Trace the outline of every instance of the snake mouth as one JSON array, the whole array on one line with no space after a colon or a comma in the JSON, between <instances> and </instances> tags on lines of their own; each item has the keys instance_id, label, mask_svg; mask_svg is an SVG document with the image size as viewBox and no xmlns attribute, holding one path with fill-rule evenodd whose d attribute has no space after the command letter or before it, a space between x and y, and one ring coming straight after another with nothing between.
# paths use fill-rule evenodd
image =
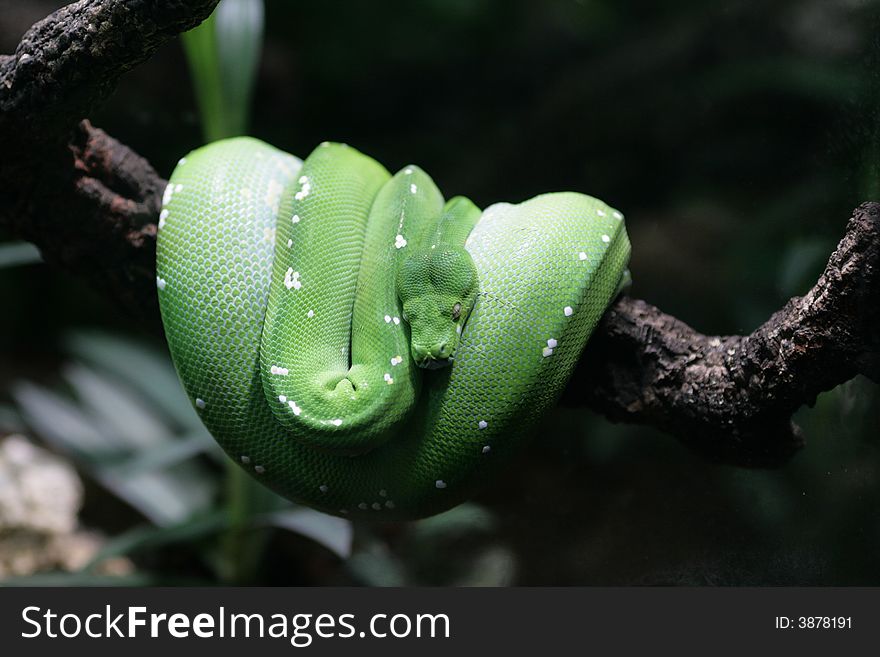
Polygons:
<instances>
[{"instance_id":1,"label":"snake mouth","mask_svg":"<svg viewBox=\"0 0 880 657\"><path fill-rule=\"evenodd\" d=\"M433 370L441 369L452 364L453 360L452 358L436 359L429 356L416 361L417 366L424 369Z\"/></svg>"},{"instance_id":2,"label":"snake mouth","mask_svg":"<svg viewBox=\"0 0 880 657\"><path fill-rule=\"evenodd\" d=\"M440 369L451 365L454 357L452 352L452 348L448 342L444 341L440 345L427 347L420 344L413 344L412 349L412 356L414 361L420 368L432 370Z\"/></svg>"}]
</instances>

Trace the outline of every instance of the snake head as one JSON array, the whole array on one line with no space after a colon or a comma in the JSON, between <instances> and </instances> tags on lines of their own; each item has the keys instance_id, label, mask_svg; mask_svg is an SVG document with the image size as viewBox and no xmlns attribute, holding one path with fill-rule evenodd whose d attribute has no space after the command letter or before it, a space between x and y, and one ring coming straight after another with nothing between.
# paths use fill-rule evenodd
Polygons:
<instances>
[{"instance_id":1,"label":"snake head","mask_svg":"<svg viewBox=\"0 0 880 657\"><path fill-rule=\"evenodd\" d=\"M461 333L475 303L478 286L477 270L470 255L463 248L438 244L435 248L415 249L401 262L397 272L397 291L403 307L403 318L409 324L411 332L411 354L417 365L429 369L436 369L451 364L458 346Z\"/></svg>"}]
</instances>

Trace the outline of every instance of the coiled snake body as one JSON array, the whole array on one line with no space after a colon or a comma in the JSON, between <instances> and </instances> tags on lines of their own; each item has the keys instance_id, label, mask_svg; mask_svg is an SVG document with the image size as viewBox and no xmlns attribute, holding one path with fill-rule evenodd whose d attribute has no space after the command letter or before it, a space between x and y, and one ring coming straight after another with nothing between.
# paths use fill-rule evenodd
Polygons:
<instances>
[{"instance_id":1,"label":"coiled snake body","mask_svg":"<svg viewBox=\"0 0 880 657\"><path fill-rule=\"evenodd\" d=\"M303 161L252 138L235 138L205 146L180 160L166 189L159 223L157 283L164 326L177 372L201 419L229 456L279 494L335 515L393 519L417 518L445 510L469 497L515 449L559 395L596 324L625 279L630 248L621 214L595 198L575 193L544 194L520 204L495 204L482 212L461 196L446 203L429 176L415 166L391 176L381 165L350 147L325 142Z\"/></svg>"}]
</instances>

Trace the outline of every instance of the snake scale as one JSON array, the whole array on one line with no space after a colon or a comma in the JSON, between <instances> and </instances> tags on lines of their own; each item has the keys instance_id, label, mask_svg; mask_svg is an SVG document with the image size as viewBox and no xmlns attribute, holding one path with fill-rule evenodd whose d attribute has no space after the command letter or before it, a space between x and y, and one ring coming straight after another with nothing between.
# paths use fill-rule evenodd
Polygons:
<instances>
[{"instance_id":1,"label":"snake scale","mask_svg":"<svg viewBox=\"0 0 880 657\"><path fill-rule=\"evenodd\" d=\"M304 162L256 139L241 137L208 144L179 160L165 192L159 223L157 285L164 327L177 372L200 418L227 454L255 477L285 497L337 516L408 520L441 512L469 498L505 462L558 398L599 318L626 280L630 246L621 214L597 199L574 192L544 194L519 204L499 203L481 211L463 196L446 201L429 175L412 165L392 176L381 164L345 144L323 143Z\"/></svg>"}]
</instances>

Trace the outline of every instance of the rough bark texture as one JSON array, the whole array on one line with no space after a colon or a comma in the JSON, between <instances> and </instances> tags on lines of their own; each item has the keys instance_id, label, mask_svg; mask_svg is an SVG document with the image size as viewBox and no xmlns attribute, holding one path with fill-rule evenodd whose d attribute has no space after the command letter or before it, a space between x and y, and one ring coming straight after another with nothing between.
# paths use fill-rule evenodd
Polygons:
<instances>
[{"instance_id":1,"label":"rough bark texture","mask_svg":"<svg viewBox=\"0 0 880 657\"><path fill-rule=\"evenodd\" d=\"M802 436L790 417L800 406L813 403L818 394L861 374L880 384L880 215L879 203L866 203L855 210L844 235L815 286L805 296L794 298L749 336L705 336L643 301L623 297L610 310L586 350L566 397L576 399L615 420L650 424L673 434L707 458L739 464L768 466L782 463L802 445Z\"/></svg>"},{"instance_id":2,"label":"rough bark texture","mask_svg":"<svg viewBox=\"0 0 880 657\"><path fill-rule=\"evenodd\" d=\"M146 317L156 317L156 301L150 287L155 230L153 220L159 208L158 193L164 185L147 162L114 140L81 121L113 91L120 76L149 57L166 41L195 26L210 14L218 0L80 0L61 9L27 30L13 55L0 57L0 208L0 226L40 247L46 260L88 280L133 313Z\"/></svg>"},{"instance_id":3,"label":"rough bark texture","mask_svg":"<svg viewBox=\"0 0 880 657\"><path fill-rule=\"evenodd\" d=\"M154 268L156 221L164 182L146 160L82 119L112 91L119 76L151 55L164 41L204 20L218 0L84 0L65 7L38 24L25 35L13 56L0 56L0 227L39 246L47 262L89 280L124 308L158 326ZM790 417L801 405L813 403L816 395L861 373L880 383L880 203L866 203L855 211L821 278L806 296L793 299L749 336L705 336L643 301L624 297L613 305L598 328L564 397L565 402L588 406L617 421L645 423L668 431L708 459L736 464L770 466L784 462L802 445L802 437Z\"/></svg>"}]
</instances>

